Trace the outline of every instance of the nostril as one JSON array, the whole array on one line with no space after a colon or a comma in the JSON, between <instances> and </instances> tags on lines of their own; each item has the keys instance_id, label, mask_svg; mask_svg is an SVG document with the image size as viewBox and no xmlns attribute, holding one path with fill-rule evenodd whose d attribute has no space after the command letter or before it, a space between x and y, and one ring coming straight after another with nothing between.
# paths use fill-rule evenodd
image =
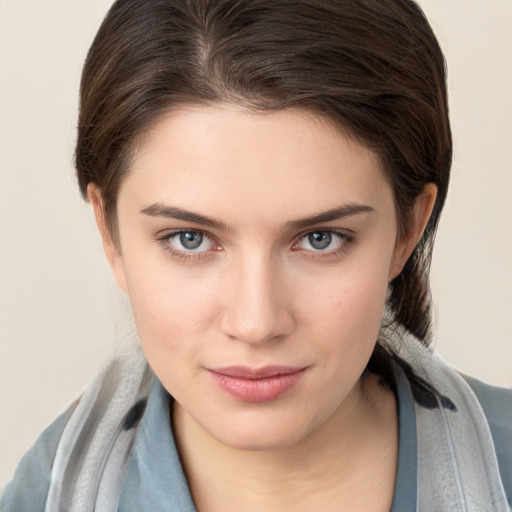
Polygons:
<instances>
[{"instance_id":1,"label":"nostril","mask_svg":"<svg viewBox=\"0 0 512 512\"><path fill-rule=\"evenodd\" d=\"M267 314L250 315L242 313L230 315L226 314L223 319L222 328L224 332L231 338L249 344L260 344L280 340L294 330L294 322L292 317L287 310L280 310L273 306L267 310Z\"/></svg>"},{"instance_id":2,"label":"nostril","mask_svg":"<svg viewBox=\"0 0 512 512\"><path fill-rule=\"evenodd\" d=\"M260 344L278 340L294 330L294 322L289 310L288 298L281 285L280 276L280 269L275 262L268 258L268 252L255 254L256 251L248 251L230 268L233 272L230 279L225 281L231 285L225 288L221 325L223 332L231 338L249 344Z\"/></svg>"}]
</instances>

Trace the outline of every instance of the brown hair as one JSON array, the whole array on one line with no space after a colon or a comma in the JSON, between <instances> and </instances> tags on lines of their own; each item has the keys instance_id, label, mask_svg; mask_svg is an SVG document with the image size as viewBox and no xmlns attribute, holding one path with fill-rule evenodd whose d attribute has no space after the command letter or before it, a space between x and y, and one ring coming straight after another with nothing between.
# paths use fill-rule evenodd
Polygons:
<instances>
[{"instance_id":1,"label":"brown hair","mask_svg":"<svg viewBox=\"0 0 512 512\"><path fill-rule=\"evenodd\" d=\"M392 283L388 304L394 319L426 343L429 337L430 301L428 278L434 234L446 195L452 151L447 102L444 58L431 28L419 7L409 0L117 0L110 9L89 51L82 75L76 163L79 185L85 197L88 183L95 183L102 190L105 212L112 236L116 236L116 198L124 176L130 171L130 156L136 140L165 113L181 105L229 101L260 110L270 111L294 107L325 115L379 154L384 171L393 189L400 233L405 231L411 206L426 184L433 183L439 188L433 213L422 239L401 273Z\"/></svg>"}]
</instances>

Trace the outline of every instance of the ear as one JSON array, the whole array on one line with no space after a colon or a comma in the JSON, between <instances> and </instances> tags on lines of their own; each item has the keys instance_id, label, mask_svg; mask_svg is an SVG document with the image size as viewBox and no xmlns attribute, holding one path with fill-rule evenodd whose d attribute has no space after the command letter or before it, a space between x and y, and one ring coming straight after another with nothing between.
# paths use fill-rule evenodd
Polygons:
<instances>
[{"instance_id":1,"label":"ear","mask_svg":"<svg viewBox=\"0 0 512 512\"><path fill-rule=\"evenodd\" d=\"M432 183L425 185L422 192L416 199L412 209L410 222L407 231L397 240L394 251L390 267L389 280L390 281L397 277L414 250L420 239L431 215L435 202L437 194L437 187Z\"/></svg>"},{"instance_id":2,"label":"ear","mask_svg":"<svg viewBox=\"0 0 512 512\"><path fill-rule=\"evenodd\" d=\"M127 290L124 263L120 247L116 244L108 227L106 220L103 199L101 191L97 185L90 183L87 188L87 196L93 208L97 225L101 236L104 250L107 259L119 287L127 294Z\"/></svg>"}]
</instances>

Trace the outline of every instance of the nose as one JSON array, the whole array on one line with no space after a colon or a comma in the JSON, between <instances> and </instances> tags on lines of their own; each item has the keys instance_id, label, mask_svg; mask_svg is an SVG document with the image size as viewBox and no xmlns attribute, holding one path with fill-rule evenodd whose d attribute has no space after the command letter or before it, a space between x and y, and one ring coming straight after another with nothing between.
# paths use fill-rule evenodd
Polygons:
<instances>
[{"instance_id":1,"label":"nose","mask_svg":"<svg viewBox=\"0 0 512 512\"><path fill-rule=\"evenodd\" d=\"M278 266L269 261L253 257L232 265L226 279L224 287L225 293L221 324L222 331L231 338L247 344L256 345L278 340L291 333L295 327L295 322L290 307L289 294L286 293Z\"/></svg>"}]
</instances>

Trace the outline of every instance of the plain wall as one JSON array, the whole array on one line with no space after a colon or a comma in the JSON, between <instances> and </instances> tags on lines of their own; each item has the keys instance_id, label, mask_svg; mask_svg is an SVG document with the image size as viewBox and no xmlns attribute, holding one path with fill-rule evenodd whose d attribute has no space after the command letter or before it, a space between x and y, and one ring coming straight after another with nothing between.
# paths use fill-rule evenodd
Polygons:
<instances>
[{"instance_id":1,"label":"plain wall","mask_svg":"<svg viewBox=\"0 0 512 512\"><path fill-rule=\"evenodd\" d=\"M72 165L80 71L85 53L111 0L0 0L0 340L0 440L0 483L9 478L17 461L39 434L82 390L126 333L126 301L117 291L103 257L91 210L79 197ZM506 0L425 0L421 2L434 27L447 56L455 153L451 190L438 238L433 267L433 290L437 313L437 350L448 360L467 373L495 384L512 386L512 351L507 321L512 311L512 169L512 58L512 1Z\"/></svg>"}]
</instances>

